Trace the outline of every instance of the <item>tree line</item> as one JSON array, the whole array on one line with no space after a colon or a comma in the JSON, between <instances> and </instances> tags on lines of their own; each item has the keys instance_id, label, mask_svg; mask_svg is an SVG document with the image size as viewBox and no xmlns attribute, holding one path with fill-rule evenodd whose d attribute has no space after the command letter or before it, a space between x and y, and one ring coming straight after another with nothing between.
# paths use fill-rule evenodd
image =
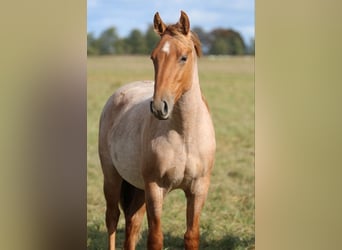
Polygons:
<instances>
[{"instance_id":1,"label":"tree line","mask_svg":"<svg viewBox=\"0 0 342 250\"><path fill-rule=\"evenodd\" d=\"M144 33L137 29L132 30L127 37L120 38L115 27L110 27L105 30L96 38L91 32L87 34L87 54L90 55L135 54L149 54L156 45L159 40L159 36L155 32L151 24L145 33ZM245 42L239 32L232 29L228 29L220 28L214 29L209 32L205 32L201 27L195 27L193 30L200 38L202 45L203 54L218 55L241 55L250 54L254 55L254 39L252 39L248 45Z\"/></svg>"}]
</instances>

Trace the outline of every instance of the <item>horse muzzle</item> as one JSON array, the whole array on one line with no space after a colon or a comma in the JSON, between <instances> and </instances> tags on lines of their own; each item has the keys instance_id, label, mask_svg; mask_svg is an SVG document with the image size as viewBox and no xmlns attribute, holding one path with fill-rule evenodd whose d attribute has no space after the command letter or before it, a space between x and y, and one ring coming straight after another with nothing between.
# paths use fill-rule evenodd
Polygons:
<instances>
[{"instance_id":1,"label":"horse muzzle","mask_svg":"<svg viewBox=\"0 0 342 250\"><path fill-rule=\"evenodd\" d=\"M166 100L158 101L156 102L152 100L150 103L150 110L151 112L157 119L162 120L166 120L169 118L170 112L171 112L170 105Z\"/></svg>"}]
</instances>

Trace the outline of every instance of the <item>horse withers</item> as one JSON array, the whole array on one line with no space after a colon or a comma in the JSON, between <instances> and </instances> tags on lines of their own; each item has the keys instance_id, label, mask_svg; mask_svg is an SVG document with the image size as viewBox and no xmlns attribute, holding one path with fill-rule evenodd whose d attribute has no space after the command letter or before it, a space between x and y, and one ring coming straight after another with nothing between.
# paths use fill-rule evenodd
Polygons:
<instances>
[{"instance_id":1,"label":"horse withers","mask_svg":"<svg viewBox=\"0 0 342 250\"><path fill-rule=\"evenodd\" d=\"M119 203L125 215L125 236L124 249L135 249L143 216L147 210L148 228L147 248L152 250L156 249L160 250L163 246L163 236L161 228L162 204L167 193L174 189L183 189L187 200L186 219L187 228L184 237L184 243L185 249L199 249L199 224L201 210L205 202L210 182L210 176L213 165L216 145L214 128L208 107L200 88L198 75L197 58L201 53L200 40L190 29L189 17L182 10L179 21L173 25L165 25L157 12L154 17L154 29L160 36L160 40L151 55L155 72L154 81L141 81L132 83L119 88L108 100L101 115L99 133L99 154L104 176L104 193L106 201L106 224L108 231L108 242L110 250L115 250L115 236L120 212Z\"/></svg>"}]
</instances>

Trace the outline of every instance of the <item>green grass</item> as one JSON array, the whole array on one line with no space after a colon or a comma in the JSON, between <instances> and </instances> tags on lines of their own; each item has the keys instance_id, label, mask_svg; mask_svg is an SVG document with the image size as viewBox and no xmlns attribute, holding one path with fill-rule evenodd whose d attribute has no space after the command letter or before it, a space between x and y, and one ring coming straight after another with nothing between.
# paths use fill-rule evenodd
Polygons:
<instances>
[{"instance_id":1,"label":"green grass","mask_svg":"<svg viewBox=\"0 0 342 250\"><path fill-rule=\"evenodd\" d=\"M211 111L215 127L217 145L216 160L212 176L208 197L201 215L201 249L254 249L255 236L254 231L254 107L254 57L204 57L199 59L199 74L202 91L207 98ZM106 230L104 222L105 203L102 188L103 179L97 152L98 123L101 110L108 97L120 86L131 81L153 79L153 66L148 56L111 56L107 57L88 57L88 103L87 107L88 117L88 173L87 207L88 249L106 249ZM162 220L165 249L183 249L183 235L185 231L185 198L182 190L176 190L167 195L164 205ZM117 249L121 249L124 238L124 220L122 215L118 224ZM142 228L142 233L137 249L146 249L147 222L145 218Z\"/></svg>"}]
</instances>

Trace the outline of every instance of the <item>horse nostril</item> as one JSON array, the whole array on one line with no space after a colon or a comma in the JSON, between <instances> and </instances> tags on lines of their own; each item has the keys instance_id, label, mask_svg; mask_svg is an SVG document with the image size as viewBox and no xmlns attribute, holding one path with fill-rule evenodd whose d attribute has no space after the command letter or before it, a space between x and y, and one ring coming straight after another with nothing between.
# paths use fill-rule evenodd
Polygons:
<instances>
[{"instance_id":1,"label":"horse nostril","mask_svg":"<svg viewBox=\"0 0 342 250\"><path fill-rule=\"evenodd\" d=\"M153 101L151 101L150 104L150 109L151 113L154 113L153 105Z\"/></svg>"},{"instance_id":2,"label":"horse nostril","mask_svg":"<svg viewBox=\"0 0 342 250\"><path fill-rule=\"evenodd\" d=\"M150 102L150 110L153 115L157 118L161 120L165 120L168 118L169 110L169 106L167 102L168 101L162 100L164 101L160 101L154 102L152 99Z\"/></svg>"},{"instance_id":3,"label":"horse nostril","mask_svg":"<svg viewBox=\"0 0 342 250\"><path fill-rule=\"evenodd\" d=\"M168 113L168 105L166 101L163 101L164 107L163 105L163 110L162 108L163 115L167 115Z\"/></svg>"}]
</instances>

